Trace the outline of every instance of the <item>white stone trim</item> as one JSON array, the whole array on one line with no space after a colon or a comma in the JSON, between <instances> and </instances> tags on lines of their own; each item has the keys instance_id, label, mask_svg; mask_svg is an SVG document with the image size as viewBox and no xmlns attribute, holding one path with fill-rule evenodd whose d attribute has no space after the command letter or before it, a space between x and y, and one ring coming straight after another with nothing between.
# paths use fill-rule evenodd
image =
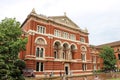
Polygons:
<instances>
[{"instance_id":1,"label":"white stone trim","mask_svg":"<svg viewBox=\"0 0 120 80\"><path fill-rule=\"evenodd\" d=\"M79 40L75 40L67 39L62 37L58 37L53 34L48 34L44 33L46 34L39 33L36 31L30 29L27 33L31 33L31 32L35 34L38 34L50 37L53 37L61 39L70 41L79 43L80 44L84 44L88 46L89 46L89 43L84 43Z\"/></svg>"},{"instance_id":2,"label":"white stone trim","mask_svg":"<svg viewBox=\"0 0 120 80\"><path fill-rule=\"evenodd\" d=\"M75 43L71 43L70 46L74 45L76 50L77 49L78 49L76 44Z\"/></svg>"},{"instance_id":3,"label":"white stone trim","mask_svg":"<svg viewBox=\"0 0 120 80\"><path fill-rule=\"evenodd\" d=\"M36 42L36 41L40 38L44 40L46 45L47 43L47 42L45 38L43 37L37 37L35 40L35 44Z\"/></svg>"},{"instance_id":4,"label":"white stone trim","mask_svg":"<svg viewBox=\"0 0 120 80\"><path fill-rule=\"evenodd\" d=\"M53 43L53 47L57 41L58 42L59 42L61 47L62 43L60 40L55 40Z\"/></svg>"}]
</instances>

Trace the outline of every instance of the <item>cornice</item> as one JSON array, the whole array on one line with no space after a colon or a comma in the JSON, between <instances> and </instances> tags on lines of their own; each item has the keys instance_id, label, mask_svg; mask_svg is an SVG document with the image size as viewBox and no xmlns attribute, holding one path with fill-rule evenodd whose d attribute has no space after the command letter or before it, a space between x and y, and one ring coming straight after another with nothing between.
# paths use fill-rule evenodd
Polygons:
<instances>
[{"instance_id":1,"label":"cornice","mask_svg":"<svg viewBox=\"0 0 120 80\"><path fill-rule=\"evenodd\" d=\"M55 23L55 24L64 26L68 28L76 30L81 32L85 34L88 34L88 32L85 28L85 30L83 30L79 28L75 28L71 25L67 24L57 21L54 20L44 15L40 14L39 15L34 12L35 13L31 12L27 17L27 19L26 20L33 16L34 17L36 17L40 19L45 20L48 22L50 22Z\"/></svg>"}]
</instances>

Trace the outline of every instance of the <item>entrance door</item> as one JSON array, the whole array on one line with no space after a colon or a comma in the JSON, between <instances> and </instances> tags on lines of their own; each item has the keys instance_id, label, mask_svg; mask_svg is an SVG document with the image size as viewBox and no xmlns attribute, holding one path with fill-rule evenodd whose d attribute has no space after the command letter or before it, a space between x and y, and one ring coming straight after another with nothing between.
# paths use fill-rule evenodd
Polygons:
<instances>
[{"instance_id":1,"label":"entrance door","mask_svg":"<svg viewBox=\"0 0 120 80\"><path fill-rule=\"evenodd\" d=\"M68 75L68 66L65 66L65 74Z\"/></svg>"}]
</instances>

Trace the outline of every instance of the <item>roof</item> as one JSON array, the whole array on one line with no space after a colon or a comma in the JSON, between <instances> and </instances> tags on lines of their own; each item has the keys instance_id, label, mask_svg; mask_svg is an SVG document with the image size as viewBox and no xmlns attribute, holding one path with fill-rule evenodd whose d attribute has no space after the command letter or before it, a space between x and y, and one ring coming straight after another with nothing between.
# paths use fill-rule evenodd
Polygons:
<instances>
[{"instance_id":1,"label":"roof","mask_svg":"<svg viewBox=\"0 0 120 80\"><path fill-rule=\"evenodd\" d=\"M116 41L114 42L108 43L96 46L96 48L102 48L104 46L111 46L109 47L119 46L120 45L120 41Z\"/></svg>"},{"instance_id":2,"label":"roof","mask_svg":"<svg viewBox=\"0 0 120 80\"><path fill-rule=\"evenodd\" d=\"M79 28L78 25L77 25L70 19L65 15L61 16L54 16L48 17L54 20L55 21L66 24L66 25L70 25L70 27L75 28L79 29L77 28Z\"/></svg>"},{"instance_id":3,"label":"roof","mask_svg":"<svg viewBox=\"0 0 120 80\"><path fill-rule=\"evenodd\" d=\"M65 14L62 16L51 16L47 17L47 16L41 14L37 14L35 11L35 10L34 8L25 20L21 26L21 27L26 23L28 19L32 16L42 19L54 22L58 24L61 24L70 28L78 30L84 33L87 33L88 35L88 31L86 28L85 30L79 29L81 28L70 19L65 15L67 14Z\"/></svg>"}]
</instances>

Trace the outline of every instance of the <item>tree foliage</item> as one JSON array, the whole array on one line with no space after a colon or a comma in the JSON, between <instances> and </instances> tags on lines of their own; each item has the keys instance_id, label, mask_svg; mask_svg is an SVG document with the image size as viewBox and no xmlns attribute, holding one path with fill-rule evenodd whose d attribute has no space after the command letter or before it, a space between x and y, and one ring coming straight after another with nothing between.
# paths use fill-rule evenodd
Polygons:
<instances>
[{"instance_id":1,"label":"tree foliage","mask_svg":"<svg viewBox=\"0 0 120 80\"><path fill-rule=\"evenodd\" d=\"M110 47L108 46L104 46L101 51L100 53L100 57L103 59L103 63L104 67L103 66L104 70L111 70L115 69L115 65L117 60L116 59L114 54L114 50Z\"/></svg>"},{"instance_id":2,"label":"tree foliage","mask_svg":"<svg viewBox=\"0 0 120 80\"><path fill-rule=\"evenodd\" d=\"M19 60L18 59L18 55L21 50L25 50L25 46L27 42L27 41L26 37L24 40L21 36L22 32L20 27L20 23L17 21L16 21L15 17L14 19L12 18L6 18L0 22L0 80L24 80L24 78L22 76L20 69L18 68L21 68L17 65L15 64L19 64L17 63L21 61ZM23 68L23 65L22 66Z\"/></svg>"}]
</instances>

